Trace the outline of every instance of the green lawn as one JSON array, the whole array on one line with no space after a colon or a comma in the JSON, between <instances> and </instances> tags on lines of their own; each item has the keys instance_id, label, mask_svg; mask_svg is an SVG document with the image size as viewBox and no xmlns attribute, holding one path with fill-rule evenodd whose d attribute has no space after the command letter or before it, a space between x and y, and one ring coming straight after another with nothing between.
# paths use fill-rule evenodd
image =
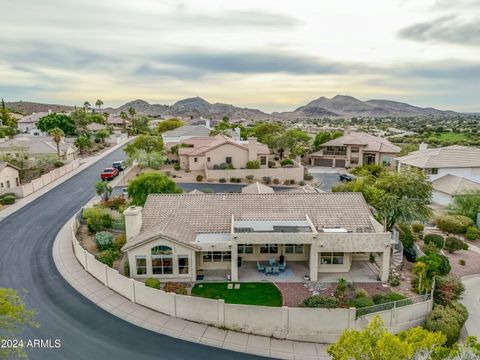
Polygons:
<instances>
[{"instance_id":1,"label":"green lawn","mask_svg":"<svg viewBox=\"0 0 480 360\"><path fill-rule=\"evenodd\" d=\"M463 133L445 132L440 132L442 133L437 133L432 135L431 138L440 140L457 141L464 141L468 139L470 139L469 138L468 134Z\"/></svg>"},{"instance_id":2,"label":"green lawn","mask_svg":"<svg viewBox=\"0 0 480 360\"><path fill-rule=\"evenodd\" d=\"M220 283L197 283L192 289L192 296L204 297L214 299L224 299L225 303L238 304L258 305L279 307L282 306L282 296L280 290L273 284L268 282L256 283L240 283L240 289L228 289L227 287L228 283L224 282Z\"/></svg>"}]
</instances>

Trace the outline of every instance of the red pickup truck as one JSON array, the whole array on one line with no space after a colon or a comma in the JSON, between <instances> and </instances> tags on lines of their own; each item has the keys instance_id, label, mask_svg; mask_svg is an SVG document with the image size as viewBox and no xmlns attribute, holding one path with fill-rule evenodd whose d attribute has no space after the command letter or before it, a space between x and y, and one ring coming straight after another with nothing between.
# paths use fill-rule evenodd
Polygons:
<instances>
[{"instance_id":1,"label":"red pickup truck","mask_svg":"<svg viewBox=\"0 0 480 360\"><path fill-rule=\"evenodd\" d=\"M100 176L102 180L111 180L119 174L119 172L116 168L110 167L104 169Z\"/></svg>"}]
</instances>

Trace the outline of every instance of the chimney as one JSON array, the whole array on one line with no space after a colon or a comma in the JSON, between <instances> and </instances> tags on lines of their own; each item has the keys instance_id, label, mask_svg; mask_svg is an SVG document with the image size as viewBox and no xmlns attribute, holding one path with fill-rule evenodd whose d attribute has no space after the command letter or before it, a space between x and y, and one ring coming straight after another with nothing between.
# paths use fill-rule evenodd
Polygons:
<instances>
[{"instance_id":1,"label":"chimney","mask_svg":"<svg viewBox=\"0 0 480 360\"><path fill-rule=\"evenodd\" d=\"M132 238L139 234L142 226L142 207L136 206L131 206L124 211L125 220L126 234L126 240L128 241Z\"/></svg>"},{"instance_id":2,"label":"chimney","mask_svg":"<svg viewBox=\"0 0 480 360\"><path fill-rule=\"evenodd\" d=\"M423 143L419 144L419 150L422 151L427 149L428 148L428 144L421 142Z\"/></svg>"},{"instance_id":3,"label":"chimney","mask_svg":"<svg viewBox=\"0 0 480 360\"><path fill-rule=\"evenodd\" d=\"M257 139L253 137L249 137L251 138L248 138L248 160L251 161L257 160Z\"/></svg>"},{"instance_id":4,"label":"chimney","mask_svg":"<svg viewBox=\"0 0 480 360\"><path fill-rule=\"evenodd\" d=\"M209 129L211 129L211 124L210 120L206 119L208 120L205 120L205 126Z\"/></svg>"}]
</instances>

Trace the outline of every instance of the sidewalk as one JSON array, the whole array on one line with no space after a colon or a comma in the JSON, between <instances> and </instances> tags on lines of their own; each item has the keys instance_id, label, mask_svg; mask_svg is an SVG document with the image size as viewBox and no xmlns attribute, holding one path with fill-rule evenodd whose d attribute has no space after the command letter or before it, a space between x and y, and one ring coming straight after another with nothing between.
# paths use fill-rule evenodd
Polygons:
<instances>
[{"instance_id":1,"label":"sidewalk","mask_svg":"<svg viewBox=\"0 0 480 360\"><path fill-rule=\"evenodd\" d=\"M78 263L73 252L71 234L71 219L63 227L57 235L53 248L53 257L58 270L68 283L84 296L106 311L130 323L161 334L185 340L235 351L283 359L306 359L325 360L330 358L326 352L327 344L323 344L275 339L268 337L247 334L218 328L165 315L134 303L106 287L94 278Z\"/></svg>"},{"instance_id":2,"label":"sidewalk","mask_svg":"<svg viewBox=\"0 0 480 360\"><path fill-rule=\"evenodd\" d=\"M101 154L83 159L80 162L80 166L74 170L49 184L45 186L39 190L24 198L17 200L16 203L8 207L4 210L0 211L0 222L10 215L24 207L51 190L69 179L85 169L97 161L108 155L121 147L135 138L131 137L116 145L102 152Z\"/></svg>"}]
</instances>

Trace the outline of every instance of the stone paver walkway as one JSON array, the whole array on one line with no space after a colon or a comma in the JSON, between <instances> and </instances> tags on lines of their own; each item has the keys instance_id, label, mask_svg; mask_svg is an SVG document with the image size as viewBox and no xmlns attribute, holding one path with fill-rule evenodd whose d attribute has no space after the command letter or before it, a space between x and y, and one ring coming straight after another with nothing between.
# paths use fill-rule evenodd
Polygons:
<instances>
[{"instance_id":1,"label":"stone paver walkway","mask_svg":"<svg viewBox=\"0 0 480 360\"><path fill-rule=\"evenodd\" d=\"M279 340L267 337L226 330L173 317L154 311L134 303L106 287L90 275L78 262L73 253L70 224L70 220L58 234L53 247L53 258L60 273L77 291L106 311L126 321L149 330L181 339L236 351L283 359L330 359L326 352L327 344L322 344L285 340Z\"/></svg>"}]
</instances>

